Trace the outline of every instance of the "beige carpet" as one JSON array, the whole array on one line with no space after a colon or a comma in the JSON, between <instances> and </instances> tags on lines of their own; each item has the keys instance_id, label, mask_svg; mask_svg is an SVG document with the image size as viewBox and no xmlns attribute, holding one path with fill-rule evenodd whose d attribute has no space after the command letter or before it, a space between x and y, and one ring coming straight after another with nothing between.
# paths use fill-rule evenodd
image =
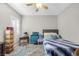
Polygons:
<instances>
[{"instance_id":1,"label":"beige carpet","mask_svg":"<svg viewBox=\"0 0 79 59\"><path fill-rule=\"evenodd\" d=\"M30 54L27 56L44 56L43 46L41 45L32 45L35 46L35 50Z\"/></svg>"},{"instance_id":2,"label":"beige carpet","mask_svg":"<svg viewBox=\"0 0 79 59\"><path fill-rule=\"evenodd\" d=\"M37 45L29 44L26 46L19 46L15 49L14 50L12 53L5 55L8 56L44 56L44 52L43 47L42 45Z\"/></svg>"}]
</instances>

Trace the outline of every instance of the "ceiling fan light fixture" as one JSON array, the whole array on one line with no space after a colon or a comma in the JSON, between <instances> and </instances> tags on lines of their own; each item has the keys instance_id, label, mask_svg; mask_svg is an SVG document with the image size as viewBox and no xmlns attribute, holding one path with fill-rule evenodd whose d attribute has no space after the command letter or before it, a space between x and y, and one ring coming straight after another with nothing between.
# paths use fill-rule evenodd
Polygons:
<instances>
[{"instance_id":1,"label":"ceiling fan light fixture","mask_svg":"<svg viewBox=\"0 0 79 59\"><path fill-rule=\"evenodd\" d=\"M27 6L33 6L34 9L36 9L36 11L40 11L38 10L41 9L47 10L48 9L48 5L43 3L29 3L31 4L27 4Z\"/></svg>"},{"instance_id":2,"label":"ceiling fan light fixture","mask_svg":"<svg viewBox=\"0 0 79 59\"><path fill-rule=\"evenodd\" d=\"M42 4L40 3L36 3L36 7L39 8L43 7L42 6Z\"/></svg>"}]
</instances>

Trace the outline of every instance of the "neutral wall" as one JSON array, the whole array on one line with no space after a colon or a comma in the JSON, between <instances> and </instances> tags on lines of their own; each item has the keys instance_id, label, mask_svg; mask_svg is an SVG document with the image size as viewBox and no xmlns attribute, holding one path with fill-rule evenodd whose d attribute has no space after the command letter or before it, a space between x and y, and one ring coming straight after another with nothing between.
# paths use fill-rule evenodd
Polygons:
<instances>
[{"instance_id":1,"label":"neutral wall","mask_svg":"<svg viewBox=\"0 0 79 59\"><path fill-rule=\"evenodd\" d=\"M39 16L40 15L36 15L32 16L24 16L22 20L23 20L22 25L22 32L25 33L23 32L28 32L30 34L34 31L36 31L42 33L42 30L45 29L57 29L57 17L55 16L48 15L50 16L43 15Z\"/></svg>"},{"instance_id":2,"label":"neutral wall","mask_svg":"<svg viewBox=\"0 0 79 59\"><path fill-rule=\"evenodd\" d=\"M7 26L12 26L11 20L11 16L13 16L20 20L21 18L22 17L11 8L6 4L1 4L0 2L0 41L3 41L4 39L4 31ZM14 40L17 41L17 39Z\"/></svg>"},{"instance_id":3,"label":"neutral wall","mask_svg":"<svg viewBox=\"0 0 79 59\"><path fill-rule=\"evenodd\" d=\"M71 4L65 11L58 16L58 25L59 31L60 33L63 37L64 38L71 41L75 42L79 44L79 4Z\"/></svg>"}]
</instances>

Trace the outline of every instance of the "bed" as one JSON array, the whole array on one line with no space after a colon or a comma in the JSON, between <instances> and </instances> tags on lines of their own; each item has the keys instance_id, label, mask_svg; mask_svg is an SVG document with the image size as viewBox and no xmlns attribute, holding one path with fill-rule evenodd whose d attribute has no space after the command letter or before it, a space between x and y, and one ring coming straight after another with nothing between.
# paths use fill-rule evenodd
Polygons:
<instances>
[{"instance_id":1,"label":"bed","mask_svg":"<svg viewBox=\"0 0 79 59\"><path fill-rule=\"evenodd\" d=\"M46 38L45 37L45 32L46 34L49 33L57 33L55 34L59 35L58 29L45 29L43 30L44 42L43 40L44 51L47 56L74 56L74 50L75 52L76 48L79 48L79 45L67 40L58 38L59 39Z\"/></svg>"}]
</instances>

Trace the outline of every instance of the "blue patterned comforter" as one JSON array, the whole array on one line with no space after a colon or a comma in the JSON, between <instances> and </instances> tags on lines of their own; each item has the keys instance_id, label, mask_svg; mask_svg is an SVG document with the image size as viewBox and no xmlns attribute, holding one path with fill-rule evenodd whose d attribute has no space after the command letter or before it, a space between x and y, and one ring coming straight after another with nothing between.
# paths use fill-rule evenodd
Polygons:
<instances>
[{"instance_id":1,"label":"blue patterned comforter","mask_svg":"<svg viewBox=\"0 0 79 59\"><path fill-rule=\"evenodd\" d=\"M45 54L49 56L74 56L74 54L73 53L76 48L79 48L79 45L74 43L67 40L44 40L44 42L43 42Z\"/></svg>"}]
</instances>

